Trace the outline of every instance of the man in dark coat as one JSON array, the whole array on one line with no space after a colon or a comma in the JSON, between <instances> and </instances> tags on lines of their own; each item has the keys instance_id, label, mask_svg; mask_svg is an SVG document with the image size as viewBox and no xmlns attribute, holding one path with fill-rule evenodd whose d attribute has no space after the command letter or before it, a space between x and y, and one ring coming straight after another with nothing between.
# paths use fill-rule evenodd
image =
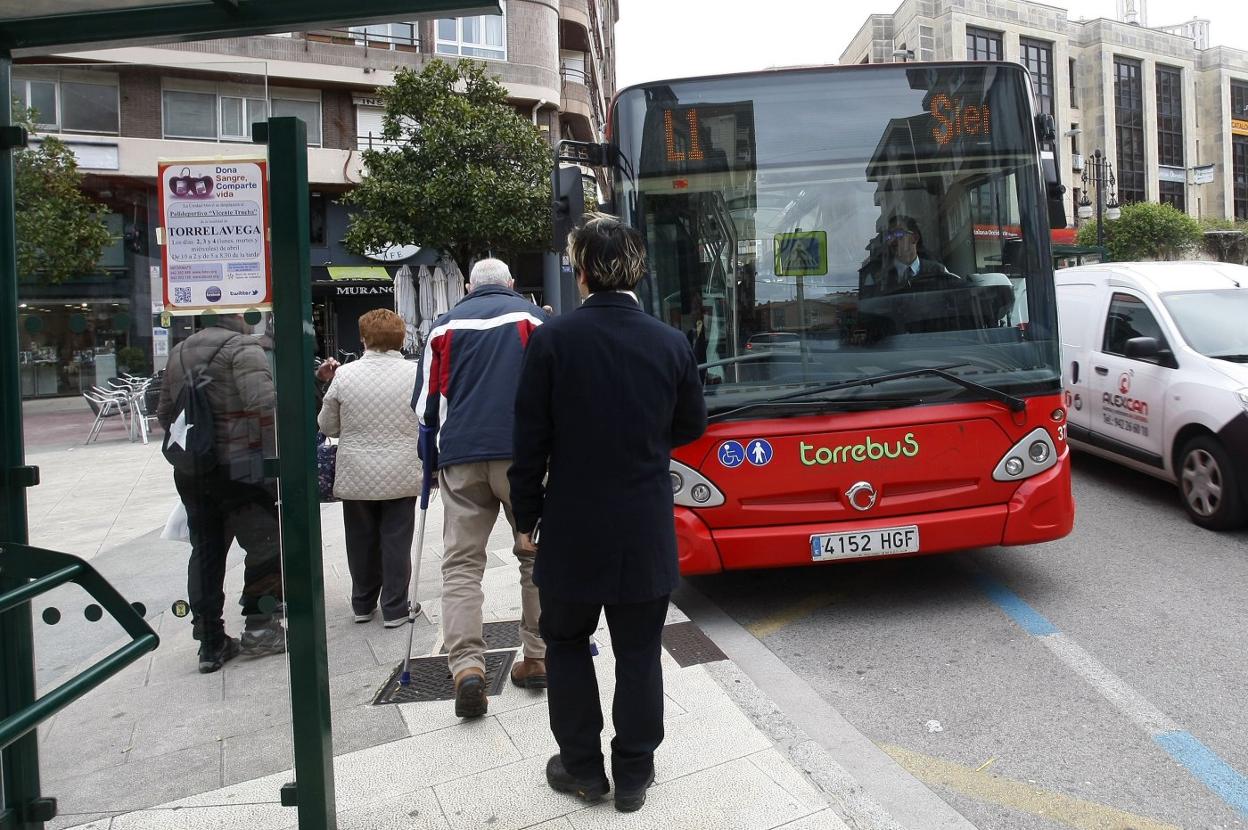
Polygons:
<instances>
[{"instance_id":1,"label":"man in dark coat","mask_svg":"<svg viewBox=\"0 0 1248 830\"><path fill-rule=\"evenodd\" d=\"M513 509L522 546L537 552L535 575L542 605L541 630L546 646L550 721L560 750L546 765L549 785L591 802L601 799L609 789L600 742L603 721L589 641L604 607L616 663L612 757L616 809L630 811L640 808L654 776L653 755L663 737L663 687L661 665L661 633L678 570L669 464L671 448L696 440L706 429L706 408L694 354L685 335L644 312L632 290L647 270L641 235L609 216L595 215L571 235L569 252L584 304L531 333L516 400L513 463L509 472Z\"/></svg>"}]
</instances>

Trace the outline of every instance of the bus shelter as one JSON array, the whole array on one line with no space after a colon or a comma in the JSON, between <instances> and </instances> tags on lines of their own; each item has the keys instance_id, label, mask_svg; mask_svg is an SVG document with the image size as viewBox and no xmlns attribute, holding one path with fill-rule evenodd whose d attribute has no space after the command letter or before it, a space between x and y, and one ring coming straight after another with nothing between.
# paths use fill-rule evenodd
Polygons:
<instances>
[{"instance_id":1,"label":"bus shelter","mask_svg":"<svg viewBox=\"0 0 1248 830\"><path fill-rule=\"evenodd\" d=\"M160 642L149 611L115 588L106 568L77 550L60 551L32 545L28 503L40 482L40 468L28 462L23 435L23 415L19 377L14 151L27 145L28 137L7 106L0 107L0 751L0 826L8 830L42 830L48 822L73 825L57 815L57 791L41 782L40 728L150 654ZM306 127L298 118L281 117L259 124L252 153L267 159L273 296L276 423L282 450L266 460L266 471L278 485L288 660L279 666L287 675L294 784L282 787L281 804L296 807L300 830L336 827L336 817L327 658L321 530L315 459L314 345L310 277ZM501 14L499 3L488 0L149 0L44 0L0 5L0 100L13 101L11 74L14 57L84 49L178 42L472 14ZM42 644L33 610L44 595L72 586L88 599L84 615L89 622L110 616L122 637L107 650L87 656L51 681L35 677ZM50 625L61 616L44 608L42 622Z\"/></svg>"}]
</instances>

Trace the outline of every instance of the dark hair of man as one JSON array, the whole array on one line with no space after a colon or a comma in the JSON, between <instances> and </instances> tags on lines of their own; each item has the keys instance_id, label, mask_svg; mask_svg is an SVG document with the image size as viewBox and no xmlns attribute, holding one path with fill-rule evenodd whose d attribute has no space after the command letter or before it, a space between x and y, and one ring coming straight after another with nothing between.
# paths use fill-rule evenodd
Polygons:
<instances>
[{"instance_id":1,"label":"dark hair of man","mask_svg":"<svg viewBox=\"0 0 1248 830\"><path fill-rule=\"evenodd\" d=\"M612 216L600 213L589 213L583 226L573 230L569 236L569 260L577 274L584 273L589 291L593 292L634 289L646 273L646 259L644 241L638 232Z\"/></svg>"}]
</instances>

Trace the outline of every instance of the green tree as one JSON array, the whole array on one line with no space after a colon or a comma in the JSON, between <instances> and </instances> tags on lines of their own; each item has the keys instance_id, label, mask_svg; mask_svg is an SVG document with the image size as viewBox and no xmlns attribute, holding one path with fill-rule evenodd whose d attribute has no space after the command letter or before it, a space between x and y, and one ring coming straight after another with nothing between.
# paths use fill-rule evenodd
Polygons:
<instances>
[{"instance_id":1,"label":"green tree","mask_svg":"<svg viewBox=\"0 0 1248 830\"><path fill-rule=\"evenodd\" d=\"M1192 217L1168 204L1140 202L1124 205L1121 209L1121 218L1105 223L1105 243L1109 258L1118 261L1145 260L1174 260L1199 245L1203 239L1203 232L1199 223ZM1097 242L1097 224L1093 222L1082 226L1077 235L1077 243L1082 246L1095 246Z\"/></svg>"},{"instance_id":2,"label":"green tree","mask_svg":"<svg viewBox=\"0 0 1248 830\"><path fill-rule=\"evenodd\" d=\"M505 88L478 62L463 60L454 65L435 59L419 72L400 70L393 85L377 90L386 105L382 134L390 148L363 151L366 177L343 201L356 207L346 237L346 247L359 253L401 244L416 244L448 252L467 275L470 261L489 252L512 252L546 247L550 229L550 195L551 149L536 127L507 104Z\"/></svg>"},{"instance_id":3,"label":"green tree","mask_svg":"<svg viewBox=\"0 0 1248 830\"><path fill-rule=\"evenodd\" d=\"M46 282L59 283L70 277L94 271L104 248L114 241L103 219L104 207L81 190L82 177L73 153L63 142L52 136L42 136L37 147L18 150L14 155L15 175L15 194L18 274L22 277L36 276ZM17 111L14 120L33 134L34 112Z\"/></svg>"}]
</instances>

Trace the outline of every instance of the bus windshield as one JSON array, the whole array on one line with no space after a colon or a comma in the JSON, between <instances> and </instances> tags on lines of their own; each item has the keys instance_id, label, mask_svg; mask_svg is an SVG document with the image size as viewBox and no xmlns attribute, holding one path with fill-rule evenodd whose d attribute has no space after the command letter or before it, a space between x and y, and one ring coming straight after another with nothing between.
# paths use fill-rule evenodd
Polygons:
<instances>
[{"instance_id":1,"label":"bus windshield","mask_svg":"<svg viewBox=\"0 0 1248 830\"><path fill-rule=\"evenodd\" d=\"M979 384L1015 394L1052 393L1061 389L1048 229L1028 80L1021 67L1001 64L916 64L794 70L650 84L628 89L617 98L611 128L620 153L614 181L616 209L644 233L651 269L638 294L647 311L686 333L700 364L710 411L735 409L797 390L924 367L942 367ZM919 373L903 382L847 389L845 394L896 406L974 396L972 389Z\"/></svg>"}]
</instances>

